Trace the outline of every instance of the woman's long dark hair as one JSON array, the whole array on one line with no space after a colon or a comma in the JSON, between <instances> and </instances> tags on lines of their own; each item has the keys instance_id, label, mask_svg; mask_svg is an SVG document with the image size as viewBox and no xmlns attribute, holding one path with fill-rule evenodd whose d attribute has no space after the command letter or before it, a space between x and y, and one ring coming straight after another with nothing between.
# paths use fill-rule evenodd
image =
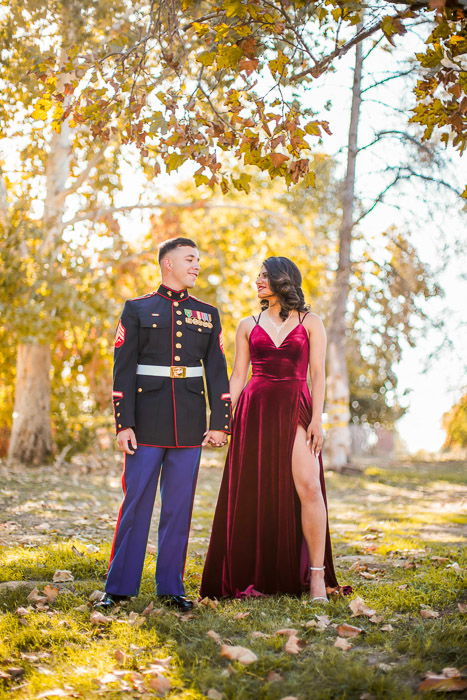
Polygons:
<instances>
[{"instance_id":1,"label":"woman's long dark hair","mask_svg":"<svg viewBox=\"0 0 467 700\"><path fill-rule=\"evenodd\" d=\"M272 256L265 260L263 264L267 273L269 285L271 290L278 298L281 308L279 315L285 321L288 317L291 310L296 310L300 312L305 312L309 308L305 303L304 295L301 288L302 278L301 274L296 264L286 257ZM260 301L262 310L266 310L269 305L269 301L265 299Z\"/></svg>"}]
</instances>

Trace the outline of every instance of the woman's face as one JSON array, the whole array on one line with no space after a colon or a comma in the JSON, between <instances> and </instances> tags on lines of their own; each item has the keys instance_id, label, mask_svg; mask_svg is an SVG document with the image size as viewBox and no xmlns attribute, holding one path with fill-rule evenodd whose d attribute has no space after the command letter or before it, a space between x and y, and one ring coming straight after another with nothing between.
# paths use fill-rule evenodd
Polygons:
<instances>
[{"instance_id":1,"label":"woman's face","mask_svg":"<svg viewBox=\"0 0 467 700\"><path fill-rule=\"evenodd\" d=\"M266 299L274 295L270 287L268 278L267 271L263 264L256 280L257 291L259 299Z\"/></svg>"}]
</instances>

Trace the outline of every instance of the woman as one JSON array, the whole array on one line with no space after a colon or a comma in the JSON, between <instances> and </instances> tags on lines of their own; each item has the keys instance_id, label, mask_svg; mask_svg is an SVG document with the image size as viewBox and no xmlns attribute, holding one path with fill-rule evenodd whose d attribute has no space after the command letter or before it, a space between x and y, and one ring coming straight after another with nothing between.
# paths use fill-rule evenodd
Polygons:
<instances>
[{"instance_id":1,"label":"woman","mask_svg":"<svg viewBox=\"0 0 467 700\"><path fill-rule=\"evenodd\" d=\"M232 406L236 408L231 439L202 580L201 595L211 597L237 597L279 593L297 595L308 589L312 600L327 602L327 593L338 589L333 563L327 519L326 500L321 452L323 441L321 417L325 390L325 356L326 338L323 324L318 316L308 311L301 287L301 274L293 262L283 257L270 257L264 262L256 282L262 310L259 315L243 319L237 328L235 361L230 383ZM313 408L306 378L309 370L313 393ZM250 361L252 365L252 377L245 387Z\"/></svg>"}]
</instances>

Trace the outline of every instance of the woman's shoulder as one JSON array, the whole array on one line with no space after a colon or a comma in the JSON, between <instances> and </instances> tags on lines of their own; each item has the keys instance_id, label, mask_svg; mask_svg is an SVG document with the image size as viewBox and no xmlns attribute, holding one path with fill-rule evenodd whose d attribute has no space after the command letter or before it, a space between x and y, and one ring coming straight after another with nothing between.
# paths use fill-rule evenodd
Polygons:
<instances>
[{"instance_id":1,"label":"woman's shoulder","mask_svg":"<svg viewBox=\"0 0 467 700\"><path fill-rule=\"evenodd\" d=\"M312 330L324 327L323 322L320 316L314 312L308 311L303 319L303 324L310 330Z\"/></svg>"}]
</instances>

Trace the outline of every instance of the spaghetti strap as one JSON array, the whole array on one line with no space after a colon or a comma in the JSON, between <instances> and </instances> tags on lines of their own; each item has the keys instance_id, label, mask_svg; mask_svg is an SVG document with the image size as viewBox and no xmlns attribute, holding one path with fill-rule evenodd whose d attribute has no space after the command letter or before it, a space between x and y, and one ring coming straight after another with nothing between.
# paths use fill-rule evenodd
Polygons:
<instances>
[{"instance_id":1,"label":"spaghetti strap","mask_svg":"<svg viewBox=\"0 0 467 700\"><path fill-rule=\"evenodd\" d=\"M298 312L299 316L299 323L302 324L304 319L309 313L308 311L306 312L305 313L301 319L300 316L300 312Z\"/></svg>"},{"instance_id":2,"label":"spaghetti strap","mask_svg":"<svg viewBox=\"0 0 467 700\"><path fill-rule=\"evenodd\" d=\"M257 320L256 318L253 314L252 317L254 319L255 323L255 325L258 325L259 323L260 317L262 312L260 312L260 315L259 313Z\"/></svg>"}]
</instances>

